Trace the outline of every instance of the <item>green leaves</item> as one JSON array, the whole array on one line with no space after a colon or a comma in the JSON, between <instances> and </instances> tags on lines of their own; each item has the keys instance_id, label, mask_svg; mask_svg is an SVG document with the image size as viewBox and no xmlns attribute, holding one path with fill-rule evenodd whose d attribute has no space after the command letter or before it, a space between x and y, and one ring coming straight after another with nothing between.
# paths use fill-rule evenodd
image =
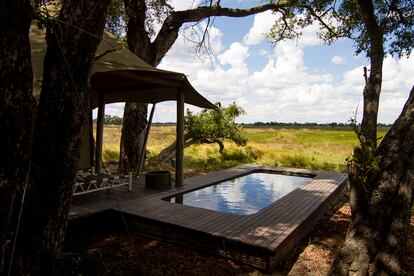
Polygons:
<instances>
[{"instance_id":1,"label":"green leaves","mask_svg":"<svg viewBox=\"0 0 414 276\"><path fill-rule=\"evenodd\" d=\"M233 103L226 107L220 107L216 110L205 110L198 114L195 114L189 110L187 110L184 127L185 129L185 141L194 140L200 140L207 139L212 141L215 140L229 140L233 141L238 145L244 146L248 140L241 132L241 127L234 120L245 113L243 109L234 103Z\"/></svg>"},{"instance_id":2,"label":"green leaves","mask_svg":"<svg viewBox=\"0 0 414 276\"><path fill-rule=\"evenodd\" d=\"M351 119L351 123L358 138L360 142L360 146L354 147L354 152L352 156L346 159L346 163L350 176L362 186L366 191L370 191L369 183L371 183L373 178L380 172L380 166L381 156L377 155L375 150L376 148L366 143L366 139L363 135L359 125L357 125L355 119Z\"/></svg>"},{"instance_id":3,"label":"green leaves","mask_svg":"<svg viewBox=\"0 0 414 276\"><path fill-rule=\"evenodd\" d=\"M286 9L276 21L268 36L269 40L275 43L285 39L291 39L300 36L303 28L315 22L319 22L320 28L319 37L328 43L344 37L352 39L355 43L356 53L366 52L369 57L370 55L371 42L368 33L366 21L369 14L364 13L358 1L354 0L335 1L333 0L320 0L314 1L300 0L298 1L292 1L289 9ZM414 5L412 1L379 1L372 1L373 13L375 17L375 23L382 33L385 52L395 55L409 55L414 46ZM364 5L371 5L368 0Z\"/></svg>"},{"instance_id":4,"label":"green leaves","mask_svg":"<svg viewBox=\"0 0 414 276\"><path fill-rule=\"evenodd\" d=\"M104 123L107 125L122 125L123 123L123 118L120 117L115 115L114 116L110 115L105 115L105 118Z\"/></svg>"}]
</instances>

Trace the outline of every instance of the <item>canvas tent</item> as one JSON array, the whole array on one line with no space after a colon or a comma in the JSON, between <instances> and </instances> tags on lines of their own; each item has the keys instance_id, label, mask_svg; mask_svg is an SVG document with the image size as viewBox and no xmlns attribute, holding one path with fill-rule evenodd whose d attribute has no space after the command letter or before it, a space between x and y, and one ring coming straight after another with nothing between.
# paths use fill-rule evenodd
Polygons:
<instances>
[{"instance_id":1,"label":"canvas tent","mask_svg":"<svg viewBox=\"0 0 414 276\"><path fill-rule=\"evenodd\" d=\"M98 107L98 121L96 137L97 151L101 157L103 129L104 107L106 103L125 102L132 102L155 103L172 100L177 101L177 137L176 184L182 184L183 172L183 140L184 102L203 108L214 108L216 107L194 89L184 74L165 70L160 70L146 63L124 47L121 46L114 35L105 30L103 37L96 54L97 60L94 65L91 76L91 105L89 117L91 123L91 115L92 109ZM45 31L34 20L30 30L30 36L32 51L32 58L34 89L34 95L37 99L40 94L41 83L43 71L43 61L46 51ZM93 145L88 141L92 141L89 131L85 131L83 147L81 154L80 168L90 167L93 162ZM95 158L96 165L100 166L101 158Z\"/></svg>"},{"instance_id":2,"label":"canvas tent","mask_svg":"<svg viewBox=\"0 0 414 276\"><path fill-rule=\"evenodd\" d=\"M101 42L96 53L98 59L94 65L91 76L91 84L92 108L98 107L99 95L104 93L105 97L105 103L122 102L130 101L135 102L156 103L171 100L176 100L176 96L177 90L181 90L185 96L185 103L191 104L203 108L215 108L214 105L197 92L192 86L184 74L175 72L157 69L146 63L124 47L121 46L114 35L107 31L105 31ZM35 22L31 25L30 36L32 51L32 61L34 76L34 96L39 96L43 71L43 61L46 51L45 30L39 28Z\"/></svg>"}]
</instances>

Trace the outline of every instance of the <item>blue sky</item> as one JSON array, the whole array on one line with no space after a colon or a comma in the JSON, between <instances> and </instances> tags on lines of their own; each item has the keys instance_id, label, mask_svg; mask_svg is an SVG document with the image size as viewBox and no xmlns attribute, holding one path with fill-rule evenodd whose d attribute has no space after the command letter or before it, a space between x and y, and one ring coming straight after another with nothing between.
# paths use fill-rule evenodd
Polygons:
<instances>
[{"instance_id":1,"label":"blue sky","mask_svg":"<svg viewBox=\"0 0 414 276\"><path fill-rule=\"evenodd\" d=\"M181 35L158 67L185 73L195 88L213 103L219 101L226 104L234 101L245 109L247 114L238 120L242 122L270 121L289 122L316 122L320 123L337 122L347 122L353 115L359 105L359 112L362 108L363 66L369 67L369 60L363 55L355 56L352 42L348 40L341 40L331 45L325 45L315 35L319 27L316 23L303 31L303 36L300 40L286 41L273 45L266 40L264 33L268 32L276 16L269 12L243 18L215 18L214 25L210 30L210 44L213 55L196 57L193 45ZM398 116L414 82L414 57L398 59L388 56L384 63L384 78L379 117L379 122L392 123ZM158 104L154 120L160 122L175 121L175 103ZM257 1L221 1L222 6L235 7L244 7L254 5ZM171 2L176 9L183 9L193 5L193 0L176 0ZM107 114L122 115L122 104L107 105ZM199 109L187 106L195 111ZM202 30L202 24L198 26Z\"/></svg>"}]
</instances>

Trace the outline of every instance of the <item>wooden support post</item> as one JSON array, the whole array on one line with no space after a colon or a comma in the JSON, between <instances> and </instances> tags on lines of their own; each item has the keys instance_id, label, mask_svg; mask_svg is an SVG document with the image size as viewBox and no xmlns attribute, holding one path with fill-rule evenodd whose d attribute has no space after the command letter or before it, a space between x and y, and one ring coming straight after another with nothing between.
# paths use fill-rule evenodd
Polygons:
<instances>
[{"instance_id":1,"label":"wooden support post","mask_svg":"<svg viewBox=\"0 0 414 276\"><path fill-rule=\"evenodd\" d=\"M178 90L177 95L177 112L176 135L176 173L175 186L178 187L183 185L184 171L184 114L184 100L185 102L184 93L180 90Z\"/></svg>"},{"instance_id":2,"label":"wooden support post","mask_svg":"<svg viewBox=\"0 0 414 276\"><path fill-rule=\"evenodd\" d=\"M130 192L132 191L132 187L133 179L132 172L129 173L128 186L128 191Z\"/></svg>"},{"instance_id":3,"label":"wooden support post","mask_svg":"<svg viewBox=\"0 0 414 276\"><path fill-rule=\"evenodd\" d=\"M141 150L139 158L138 167L136 171L137 177L141 177L140 176L142 172L143 165L146 149L146 147L148 139L154 113L156 105L157 104L153 104L152 107L146 129L145 134L144 141Z\"/></svg>"},{"instance_id":4,"label":"wooden support post","mask_svg":"<svg viewBox=\"0 0 414 276\"><path fill-rule=\"evenodd\" d=\"M98 111L96 133L96 139L95 160L95 170L96 174L97 174L101 173L102 165L102 157L103 135L104 124L105 110L105 101L104 94L100 92L99 96Z\"/></svg>"}]
</instances>

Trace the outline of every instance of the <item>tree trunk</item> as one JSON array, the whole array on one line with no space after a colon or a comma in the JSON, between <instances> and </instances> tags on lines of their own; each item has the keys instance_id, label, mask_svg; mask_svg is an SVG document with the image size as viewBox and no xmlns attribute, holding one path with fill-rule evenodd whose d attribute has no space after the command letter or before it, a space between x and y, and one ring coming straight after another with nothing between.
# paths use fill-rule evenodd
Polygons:
<instances>
[{"instance_id":1,"label":"tree trunk","mask_svg":"<svg viewBox=\"0 0 414 276\"><path fill-rule=\"evenodd\" d=\"M31 56L29 36L29 31L32 15L32 11L29 0L13 1L1 1L0 2L0 121L0 222L0 275L6 275L10 260L11 250L13 243L22 196L29 169L31 154L31 145L33 118L33 113L35 104L32 95L32 79Z\"/></svg>"},{"instance_id":2,"label":"tree trunk","mask_svg":"<svg viewBox=\"0 0 414 276\"><path fill-rule=\"evenodd\" d=\"M140 154L144 139L144 135L147 121L147 105L140 103L126 103L124 110L122 134L121 136L120 155L119 165L118 170L119 170L119 174L126 175L130 172L134 172L138 166Z\"/></svg>"},{"instance_id":3,"label":"tree trunk","mask_svg":"<svg viewBox=\"0 0 414 276\"><path fill-rule=\"evenodd\" d=\"M381 88L382 80L382 70L384 57L383 40L383 32L377 21L374 11L373 3L370 1L362 0L358 0L358 4L362 12L364 21L371 44L370 45L370 49L368 54L370 58L370 72L363 91L363 117L361 125L361 130L363 135L366 140L367 144L375 149L377 144L377 121Z\"/></svg>"},{"instance_id":4,"label":"tree trunk","mask_svg":"<svg viewBox=\"0 0 414 276\"><path fill-rule=\"evenodd\" d=\"M25 210L18 258L14 267L14 274L49 275L57 274L57 260L61 254L66 228L70 204L72 198L74 181L78 167L81 145L82 128L90 110L89 97L89 76L97 47L102 36L107 8L110 1L71 0L73 1L64 1L57 21L51 22L47 30L47 51L44 64L43 82L33 139L32 176L33 183L31 192L28 196Z\"/></svg>"},{"instance_id":5,"label":"tree trunk","mask_svg":"<svg viewBox=\"0 0 414 276\"><path fill-rule=\"evenodd\" d=\"M351 189L352 222L349 229L344 246L340 249L335 259L332 272L333 275L402 275L401 261L406 250L414 192L413 188L414 182L414 145L411 141L414 141L414 86L401 114L384 138L374 155L379 159L379 168L369 176L369 179L362 188L358 176L350 175Z\"/></svg>"},{"instance_id":6,"label":"tree trunk","mask_svg":"<svg viewBox=\"0 0 414 276\"><path fill-rule=\"evenodd\" d=\"M118 168L119 174L126 174L137 169L139 162L140 154L142 147L147 121L147 104L143 103L136 103L126 102L124 109L123 124L121 137L120 154L120 159ZM147 11L145 0L124 0L126 12L128 16L127 31L127 42L130 51L151 65L156 66L153 60L150 37L145 29L146 9Z\"/></svg>"},{"instance_id":7,"label":"tree trunk","mask_svg":"<svg viewBox=\"0 0 414 276\"><path fill-rule=\"evenodd\" d=\"M175 158L176 145L176 141L174 141L174 142L160 152L157 157L161 162L168 162ZM186 141L184 144L184 149L187 145L188 146Z\"/></svg>"},{"instance_id":8,"label":"tree trunk","mask_svg":"<svg viewBox=\"0 0 414 276\"><path fill-rule=\"evenodd\" d=\"M205 138L201 139L198 139L194 140L192 139L184 143L184 148L188 147L194 144L210 144L217 143L219 146L219 152L223 154L224 146L224 145L222 141L218 139L212 139ZM172 160L175 156L176 146L176 141L175 141L166 148L164 149L159 153L157 157L160 161L164 162L168 162Z\"/></svg>"},{"instance_id":9,"label":"tree trunk","mask_svg":"<svg viewBox=\"0 0 414 276\"><path fill-rule=\"evenodd\" d=\"M363 16L364 22L369 39L370 45L368 54L371 60L371 70L364 89L364 109L361 127L362 134L361 147L354 152L354 159L359 160L354 170L350 172L352 221L344 244L335 258L331 274L338 275L398 275L402 273L401 260L405 252L411 214L411 208L413 201L414 161L412 157L414 153L414 146L412 142L414 138L414 86L401 114L376 150L376 142L377 120L382 78L382 68L384 56L383 42L383 31L377 21L372 1L357 0ZM368 162L368 166L364 166L362 172L358 167L361 163Z\"/></svg>"}]
</instances>

